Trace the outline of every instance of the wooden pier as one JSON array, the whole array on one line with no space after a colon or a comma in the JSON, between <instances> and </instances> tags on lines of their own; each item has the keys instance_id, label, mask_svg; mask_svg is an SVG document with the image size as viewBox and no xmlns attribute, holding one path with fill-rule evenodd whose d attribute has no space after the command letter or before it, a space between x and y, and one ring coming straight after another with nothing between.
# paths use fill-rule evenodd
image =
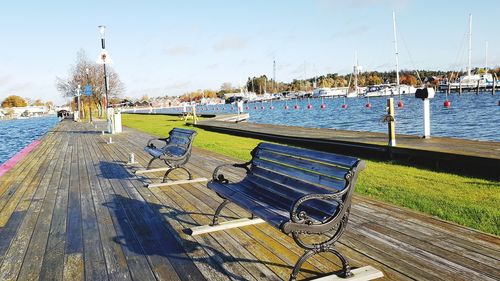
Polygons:
<instances>
[{"instance_id":1,"label":"wooden pier","mask_svg":"<svg viewBox=\"0 0 500 281\"><path fill-rule=\"evenodd\" d=\"M388 137L387 133L363 132L331 129L265 124L224 122L212 119L207 119L195 125L206 130L289 144L321 150L369 158L401 160L405 163L417 164L429 167L429 168L461 173L500 180L500 142L490 141L480 141L440 137L433 137L427 140L417 136L396 134L397 146L388 146Z\"/></svg>"},{"instance_id":2,"label":"wooden pier","mask_svg":"<svg viewBox=\"0 0 500 281\"><path fill-rule=\"evenodd\" d=\"M44 137L40 145L0 179L0 280L287 280L294 262L302 252L291 239L269 225L250 226L193 237L184 233L187 228L209 223L211 215L222 200L202 183L195 183L168 187L161 189L144 187L150 180L134 175L133 171L146 164L150 157L141 149L152 136L129 129L118 135L112 136L113 142L108 144L109 136L86 124L63 121ZM500 239L496 237L404 209L355 195L350 221L338 247L350 260L354 267L370 265L384 272L384 280L500 280ZM188 167L195 173L195 177L210 177L214 167L222 163L234 163L235 159L195 148ZM311 278L339 268L339 262L329 255L321 255L313 258L304 268L300 279ZM242 209L230 205L224 216L231 217L249 216ZM134 153L139 165L126 166L129 153Z\"/></svg>"}]
</instances>

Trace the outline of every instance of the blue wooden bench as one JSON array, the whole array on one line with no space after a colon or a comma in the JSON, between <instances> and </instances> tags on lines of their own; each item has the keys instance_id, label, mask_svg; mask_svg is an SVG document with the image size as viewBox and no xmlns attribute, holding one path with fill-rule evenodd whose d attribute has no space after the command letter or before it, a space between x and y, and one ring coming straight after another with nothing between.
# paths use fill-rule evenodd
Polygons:
<instances>
[{"instance_id":1,"label":"blue wooden bench","mask_svg":"<svg viewBox=\"0 0 500 281\"><path fill-rule=\"evenodd\" d=\"M173 128L169 133L168 138L160 138L149 140L144 150L152 156L152 158L149 162L146 169L136 171L135 174L140 174L154 172L166 171L164 175L161 183L147 185L150 187L156 187L177 184L189 183L194 182L207 181L207 178L201 178L193 179L192 173L185 167L186 163L189 161L191 154L193 141L197 133L195 131L181 128ZM170 173L177 169L181 169L187 174L188 180L183 180L169 181L168 177ZM167 167L151 169L152 163L157 160L164 161Z\"/></svg>"},{"instance_id":2,"label":"blue wooden bench","mask_svg":"<svg viewBox=\"0 0 500 281\"><path fill-rule=\"evenodd\" d=\"M261 143L251 152L252 158L248 163L240 164L228 164L217 167L213 174L213 179L206 185L224 199L215 212L212 225L192 228L190 232L194 235L257 223L266 222L279 229L284 233L293 237L297 245L305 249L305 253L301 256L295 265L289 280L295 280L303 263L312 256L322 252L329 252L335 254L341 261L343 266L340 276L347 277L351 275L350 267L346 258L334 248L333 244L340 238L347 224L351 205L351 199L359 172L365 168L364 161L352 157L329 153L267 143ZM243 208L252 214L252 219L245 218L229 222L219 223L219 216L223 208L231 202ZM238 182L231 182L222 174L222 169L228 167L242 168L246 170L246 176ZM307 240L313 235L324 237L323 241L312 243Z\"/></svg>"}]
</instances>

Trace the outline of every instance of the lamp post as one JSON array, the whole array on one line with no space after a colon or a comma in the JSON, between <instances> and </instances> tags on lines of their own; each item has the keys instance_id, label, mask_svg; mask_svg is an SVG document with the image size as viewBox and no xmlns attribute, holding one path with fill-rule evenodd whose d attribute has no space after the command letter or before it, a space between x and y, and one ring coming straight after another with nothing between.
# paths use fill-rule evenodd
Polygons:
<instances>
[{"instance_id":1,"label":"lamp post","mask_svg":"<svg viewBox=\"0 0 500 281\"><path fill-rule=\"evenodd\" d=\"M101 54L101 58L103 66L104 76L105 98L105 108L108 108L108 85L106 69L106 57L107 55L105 49L105 31L106 27L103 25L99 25L101 26L98 26L100 34L101 34L101 49L102 47Z\"/></svg>"},{"instance_id":2,"label":"lamp post","mask_svg":"<svg viewBox=\"0 0 500 281\"><path fill-rule=\"evenodd\" d=\"M108 80L106 70L106 62L110 63L111 61L107 52L105 48L105 31L106 27L103 25L99 25L101 26L98 26L100 34L101 34L101 51L100 56L97 62L103 64L104 79L105 97L105 105L107 118L108 132L112 134L114 133L114 129L113 128L114 124L113 117L114 112L113 108L109 107L108 92Z\"/></svg>"}]
</instances>

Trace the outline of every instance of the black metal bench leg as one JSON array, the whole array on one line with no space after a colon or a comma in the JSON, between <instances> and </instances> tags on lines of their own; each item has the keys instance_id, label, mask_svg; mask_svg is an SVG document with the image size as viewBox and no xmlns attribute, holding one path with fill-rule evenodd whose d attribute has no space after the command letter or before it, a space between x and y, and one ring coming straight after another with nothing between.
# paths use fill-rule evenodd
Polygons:
<instances>
[{"instance_id":1,"label":"black metal bench leg","mask_svg":"<svg viewBox=\"0 0 500 281\"><path fill-rule=\"evenodd\" d=\"M193 179L192 175L190 171L183 167L174 167L176 168L171 168L165 172L163 179L163 182L166 182L168 179L168 175L173 171L177 169L181 169L185 171L186 172L188 176L188 180L192 180Z\"/></svg>"},{"instance_id":2,"label":"black metal bench leg","mask_svg":"<svg viewBox=\"0 0 500 281\"><path fill-rule=\"evenodd\" d=\"M334 254L339 258L342 263L342 271L340 275L341 277L346 278L352 276L352 274L350 270L350 266L348 260L344 256L344 255L332 247L328 247L326 248L322 248L306 250L305 252L299 259L295 265L289 279L291 281L295 281L300 270L304 262L311 257L322 252L330 252Z\"/></svg>"},{"instance_id":3,"label":"black metal bench leg","mask_svg":"<svg viewBox=\"0 0 500 281\"><path fill-rule=\"evenodd\" d=\"M223 201L218 207L215 212L213 219L212 225L218 225L219 223L218 219L219 219L220 214L222 210L230 201L226 199L223 200Z\"/></svg>"},{"instance_id":4,"label":"black metal bench leg","mask_svg":"<svg viewBox=\"0 0 500 281\"><path fill-rule=\"evenodd\" d=\"M154 161L155 160L158 158L152 158L148 163L146 170L149 170L151 166Z\"/></svg>"}]
</instances>

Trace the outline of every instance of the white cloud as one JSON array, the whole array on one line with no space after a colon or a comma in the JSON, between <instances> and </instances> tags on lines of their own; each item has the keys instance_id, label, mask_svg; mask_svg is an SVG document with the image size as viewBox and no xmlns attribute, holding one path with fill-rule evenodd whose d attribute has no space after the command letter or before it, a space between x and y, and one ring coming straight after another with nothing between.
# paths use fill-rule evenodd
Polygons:
<instances>
[{"instance_id":1,"label":"white cloud","mask_svg":"<svg viewBox=\"0 0 500 281\"><path fill-rule=\"evenodd\" d=\"M221 40L214 45L213 50L216 52L221 52L231 50L238 50L243 49L246 47L246 43L244 39L235 37L230 37L232 38L226 38Z\"/></svg>"},{"instance_id":2,"label":"white cloud","mask_svg":"<svg viewBox=\"0 0 500 281\"><path fill-rule=\"evenodd\" d=\"M193 50L191 47L182 45L180 46L178 46L172 47L166 50L166 54L174 56L189 55L195 52Z\"/></svg>"}]
</instances>

